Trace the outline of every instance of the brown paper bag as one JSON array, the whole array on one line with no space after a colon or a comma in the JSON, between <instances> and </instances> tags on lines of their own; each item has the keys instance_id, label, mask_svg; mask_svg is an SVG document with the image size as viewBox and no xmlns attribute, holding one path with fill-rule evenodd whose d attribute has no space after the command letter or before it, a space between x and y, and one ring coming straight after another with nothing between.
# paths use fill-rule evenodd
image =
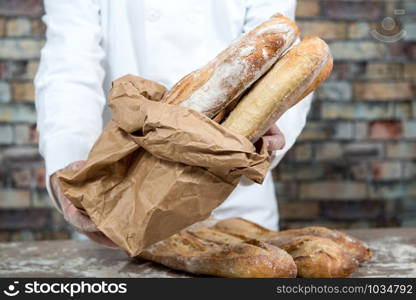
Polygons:
<instances>
[{"instance_id":1,"label":"brown paper bag","mask_svg":"<svg viewBox=\"0 0 416 300\"><path fill-rule=\"evenodd\" d=\"M114 81L110 96L110 107L114 117L107 126L91 151L85 167L78 171L60 171L57 175L62 191L80 210L89 215L98 228L120 247L124 249L132 256L138 255L144 248L173 234L194 223L208 218L213 209L220 205L231 193L243 175L259 183L263 180L270 163L268 153L263 145L257 154L255 147L244 137L233 133L201 114L189 109L158 102L166 91L164 87L154 82L129 75Z\"/></svg>"}]
</instances>

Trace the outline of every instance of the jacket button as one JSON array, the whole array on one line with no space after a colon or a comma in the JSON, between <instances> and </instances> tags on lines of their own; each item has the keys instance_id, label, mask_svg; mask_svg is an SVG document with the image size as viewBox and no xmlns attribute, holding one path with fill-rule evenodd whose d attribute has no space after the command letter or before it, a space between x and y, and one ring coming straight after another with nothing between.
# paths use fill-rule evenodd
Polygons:
<instances>
[{"instance_id":1,"label":"jacket button","mask_svg":"<svg viewBox=\"0 0 416 300\"><path fill-rule=\"evenodd\" d=\"M158 10L152 9L151 11L150 9L147 15L147 20L150 22L156 22L160 19L161 15L161 14Z\"/></svg>"},{"instance_id":2,"label":"jacket button","mask_svg":"<svg viewBox=\"0 0 416 300\"><path fill-rule=\"evenodd\" d=\"M189 14L186 18L188 22L192 24L196 24L198 21L198 16L194 14L193 15Z\"/></svg>"}]
</instances>

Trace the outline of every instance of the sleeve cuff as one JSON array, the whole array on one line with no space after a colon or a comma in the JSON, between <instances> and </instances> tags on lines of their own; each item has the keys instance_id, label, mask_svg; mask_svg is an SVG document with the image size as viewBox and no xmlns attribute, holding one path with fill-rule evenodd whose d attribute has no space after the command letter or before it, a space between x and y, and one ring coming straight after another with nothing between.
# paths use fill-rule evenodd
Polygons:
<instances>
[{"instance_id":1,"label":"sleeve cuff","mask_svg":"<svg viewBox=\"0 0 416 300\"><path fill-rule=\"evenodd\" d=\"M41 152L45 159L46 175L45 181L47 190L56 208L62 213L62 210L56 196L55 196L51 186L50 177L57 171L64 168L75 161L86 160L92 147L95 142L96 138L93 138L80 135L66 135L65 136L61 135L48 138L41 149Z\"/></svg>"},{"instance_id":2,"label":"sleeve cuff","mask_svg":"<svg viewBox=\"0 0 416 300\"><path fill-rule=\"evenodd\" d=\"M50 178L51 177L46 174L45 179L46 188L49 195L52 200L52 202L57 210L61 213L62 213L62 208L56 196L55 195L53 190L51 186Z\"/></svg>"}]
</instances>

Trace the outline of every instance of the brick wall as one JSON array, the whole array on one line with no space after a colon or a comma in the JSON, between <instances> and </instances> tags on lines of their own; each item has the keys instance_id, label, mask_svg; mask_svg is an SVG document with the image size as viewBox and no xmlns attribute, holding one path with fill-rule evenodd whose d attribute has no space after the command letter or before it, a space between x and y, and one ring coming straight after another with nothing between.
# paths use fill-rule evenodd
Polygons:
<instances>
[{"instance_id":1,"label":"brick wall","mask_svg":"<svg viewBox=\"0 0 416 300\"><path fill-rule=\"evenodd\" d=\"M34 90L32 82L37 69L40 50L44 43L44 35L45 27L40 18L43 13L42 0L0 0L0 241L42 239L68 238L70 231L58 212L51 206L51 202L45 190L44 179L44 166L37 149L37 138L35 126L36 117L34 103Z\"/></svg>"},{"instance_id":2,"label":"brick wall","mask_svg":"<svg viewBox=\"0 0 416 300\"><path fill-rule=\"evenodd\" d=\"M320 224L339 227L415 226L416 222L416 66L416 0L367 1L353 0L348 1L334 0L299 0L297 13L298 21L304 35L317 35L329 42L335 58L334 70L331 77L316 94L307 125L298 142L274 173L278 186L277 193L280 199L281 223L282 228L300 227L309 224ZM395 35L403 38L393 43ZM407 31L404 36L400 35L401 30ZM391 42L379 41L387 39Z\"/></svg>"},{"instance_id":3,"label":"brick wall","mask_svg":"<svg viewBox=\"0 0 416 300\"><path fill-rule=\"evenodd\" d=\"M297 13L299 23L304 34L321 36L329 42L335 57L335 66L332 78L317 92L306 129L297 143L274 173L280 202L281 224L284 228L315 224L319 224L342 228L349 227L416 225L416 118L415 84L416 70L416 25L415 21L416 4L414 0L369 1L351 0L300 0ZM43 12L41 0L0 0L0 241L65 238L70 237L71 231L53 207L45 191L43 163L37 152L36 119L33 101L33 80L38 64L39 53L44 41L45 28L40 19ZM386 31L380 25L383 18L394 15L394 9L404 9L407 13L396 17L402 24L407 33L405 38L395 43L380 42L371 36L370 31L373 27L386 36L396 33L397 27Z\"/></svg>"}]
</instances>

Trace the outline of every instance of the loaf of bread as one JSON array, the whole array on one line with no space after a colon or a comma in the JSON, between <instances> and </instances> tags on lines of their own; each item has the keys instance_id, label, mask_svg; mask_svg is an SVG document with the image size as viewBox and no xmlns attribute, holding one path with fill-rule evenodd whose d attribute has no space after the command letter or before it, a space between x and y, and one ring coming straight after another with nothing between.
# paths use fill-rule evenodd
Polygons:
<instances>
[{"instance_id":1,"label":"loaf of bread","mask_svg":"<svg viewBox=\"0 0 416 300\"><path fill-rule=\"evenodd\" d=\"M298 272L298 277L311 278L339 278L346 277L353 273L358 266L358 262L347 252L339 245L329 239L319 237L303 235L305 236L294 237L290 239L277 239L273 242L289 253L293 258L297 266Z\"/></svg>"},{"instance_id":2,"label":"loaf of bread","mask_svg":"<svg viewBox=\"0 0 416 300\"><path fill-rule=\"evenodd\" d=\"M303 99L312 92L324 82L330 75L333 68L333 59L331 54L330 57L322 69L319 74L315 79L304 92L297 100L295 103L297 103Z\"/></svg>"},{"instance_id":3,"label":"loaf of bread","mask_svg":"<svg viewBox=\"0 0 416 300\"><path fill-rule=\"evenodd\" d=\"M224 277L230 277L251 278L255 277L268 278L277 278L296 277L297 269L292 257L288 253L281 249L272 245L255 240L244 241L244 240L208 227L204 227L196 230L185 230L151 246L141 253L140 257L146 259L159 263L171 268L196 274L210 275Z\"/></svg>"},{"instance_id":4,"label":"loaf of bread","mask_svg":"<svg viewBox=\"0 0 416 300\"><path fill-rule=\"evenodd\" d=\"M290 50L259 80L255 84L241 99L222 124L225 127L235 132L245 136L253 142L255 142L274 124L281 115L312 91L329 76L332 66L332 57L328 45L322 40L316 37L305 38Z\"/></svg>"},{"instance_id":5,"label":"loaf of bread","mask_svg":"<svg viewBox=\"0 0 416 300\"><path fill-rule=\"evenodd\" d=\"M292 277L325 278L346 277L353 273L358 266L359 261L365 261L371 257L371 252L362 242L341 232L320 227L309 227L301 229L277 232L269 230L254 223L241 218L231 218L216 222L197 224L177 234L146 249L140 256L172 268L196 274L202 274L226 277Z\"/></svg>"},{"instance_id":6,"label":"loaf of bread","mask_svg":"<svg viewBox=\"0 0 416 300\"><path fill-rule=\"evenodd\" d=\"M355 260L359 262L363 262L369 259L372 255L371 251L364 243L359 240L344 233L336 230L331 230L327 228L323 227L305 227L307 228L287 230L279 232L276 238L281 240L288 239L299 236L310 236L323 238L328 239L340 246L351 255ZM279 244L272 239L268 241L271 243L277 245Z\"/></svg>"},{"instance_id":7,"label":"loaf of bread","mask_svg":"<svg viewBox=\"0 0 416 300\"><path fill-rule=\"evenodd\" d=\"M339 231L329 229L322 227L308 227L301 229L283 231L277 232L269 230L257 224L241 218L231 218L219 222L213 227L226 233L247 239L254 239L272 244L286 251L293 257L297 267L299 277L318 278L326 278L347 277L357 268L359 263L369 259L371 256L371 250L360 241Z\"/></svg>"},{"instance_id":8,"label":"loaf of bread","mask_svg":"<svg viewBox=\"0 0 416 300\"><path fill-rule=\"evenodd\" d=\"M215 224L216 228L229 233L236 233L243 232L247 238L255 238L279 246L294 238L301 236L311 236L329 239L336 243L353 256L357 261L362 262L368 260L372 254L370 249L361 241L340 231L328 229L329 228L315 226L288 230L278 232L269 230L259 225L242 218L229 218L231 219L226 219Z\"/></svg>"},{"instance_id":9,"label":"loaf of bread","mask_svg":"<svg viewBox=\"0 0 416 300\"><path fill-rule=\"evenodd\" d=\"M304 92L294 103L297 103L303 99L312 92L322 83L328 78L332 70L333 66L333 60L332 58L327 61L325 65L320 72L310 84ZM241 97L234 100L227 107L221 111L213 118L216 122L221 123L238 104ZM245 91L246 94L251 91ZM243 97L246 95L244 94L241 96ZM284 112L280 113L283 114ZM275 79L278 80L278 78Z\"/></svg>"},{"instance_id":10,"label":"loaf of bread","mask_svg":"<svg viewBox=\"0 0 416 300\"><path fill-rule=\"evenodd\" d=\"M296 25L289 19L280 14L276 14L270 19L236 40L205 66L189 74L179 81L161 100L165 103L184 106L200 112L210 117L217 115L222 109L239 96L258 79L269 70L272 66L293 43L299 35L299 31Z\"/></svg>"}]
</instances>

